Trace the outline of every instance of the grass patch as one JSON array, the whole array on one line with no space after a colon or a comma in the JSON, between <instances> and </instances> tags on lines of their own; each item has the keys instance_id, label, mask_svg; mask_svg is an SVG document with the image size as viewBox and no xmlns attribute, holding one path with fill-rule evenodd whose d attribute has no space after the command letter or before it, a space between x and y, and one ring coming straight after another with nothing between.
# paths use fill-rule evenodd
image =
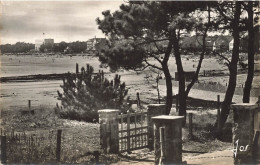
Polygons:
<instances>
[{"instance_id":1,"label":"grass patch","mask_svg":"<svg viewBox=\"0 0 260 165\"><path fill-rule=\"evenodd\" d=\"M56 152L57 132L58 128L62 130L61 147L61 163L76 163L93 164L96 162L94 152L99 152L99 163L107 163L108 164L119 161L120 157L113 155L106 155L101 152L100 147L100 139L99 141L100 131L99 124L74 121L72 120L62 119L57 116L53 108L40 106L42 107L31 108L34 110L34 115L30 114L23 114L19 111L9 110L2 111L2 120L3 133L5 133L7 138L7 163L10 164L51 164L56 163ZM25 108L20 110L23 111L27 109Z\"/></svg>"},{"instance_id":2,"label":"grass patch","mask_svg":"<svg viewBox=\"0 0 260 165\"><path fill-rule=\"evenodd\" d=\"M62 125L63 121L58 117L53 108L45 106L39 106L31 109L34 111L34 114L28 113L23 113L28 109L24 108L17 110L3 110L1 115L2 121L1 125L5 130L9 131L13 129L17 130L15 131L33 130L36 128L54 128Z\"/></svg>"},{"instance_id":3,"label":"grass patch","mask_svg":"<svg viewBox=\"0 0 260 165\"><path fill-rule=\"evenodd\" d=\"M10 141L10 145L13 145L8 152L9 152L9 158L8 163L20 163L24 164L33 163L56 163L56 133L57 129L62 129L62 140L61 163L76 163L93 164L96 162L94 154L95 150L99 152L99 163L107 164L119 162L126 159L116 155L106 155L101 152L99 138L99 124L82 122L64 119L59 118L54 109L49 107L39 107L34 109L34 115L30 114L26 114L22 115L19 111L2 111L2 118L3 120L2 125L6 128L14 129L19 134L25 132L28 137L38 138L43 137L40 144L37 143L33 145L28 146L28 141L21 145L14 142ZM212 101L206 101L206 105L203 100L190 98L189 111L193 113L193 137L191 140L188 134L189 130L188 127L188 116L186 125L183 129L183 145L184 155L194 155L206 152L212 152L218 150L223 150L231 147L232 145L230 138L232 134L231 127L232 129L232 113L229 117L226 125L224 129L226 131L223 138L219 140L214 136L214 126L216 119L216 102ZM205 105L210 106L212 109L206 107Z\"/></svg>"},{"instance_id":4,"label":"grass patch","mask_svg":"<svg viewBox=\"0 0 260 165\"><path fill-rule=\"evenodd\" d=\"M193 113L192 122L193 128L192 132L194 136L190 137L189 132L189 119L188 114L186 120L186 124L182 130L183 150L183 155L186 156L196 155L204 153L208 153L216 151L224 150L232 147L232 128L233 116L232 112L231 112L223 129L223 136L217 138L216 133L216 129L215 124L217 117L217 101L209 101L200 99L196 99L189 97L187 101L188 108L187 113ZM175 112L171 112L171 115L179 115Z\"/></svg>"}]
</instances>

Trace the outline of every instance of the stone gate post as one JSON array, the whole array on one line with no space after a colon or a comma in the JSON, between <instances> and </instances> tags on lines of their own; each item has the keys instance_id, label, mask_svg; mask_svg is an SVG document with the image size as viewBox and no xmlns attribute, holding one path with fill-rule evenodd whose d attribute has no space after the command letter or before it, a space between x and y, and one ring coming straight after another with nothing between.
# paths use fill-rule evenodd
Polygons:
<instances>
[{"instance_id":1,"label":"stone gate post","mask_svg":"<svg viewBox=\"0 0 260 165\"><path fill-rule=\"evenodd\" d=\"M98 111L99 115L100 131L100 139L101 147L105 152L106 153L118 153L119 151L119 137L118 130L119 132L118 123L118 116L119 110L111 109L104 109Z\"/></svg>"},{"instance_id":2,"label":"stone gate post","mask_svg":"<svg viewBox=\"0 0 260 165\"><path fill-rule=\"evenodd\" d=\"M182 123L185 117L181 116L176 116L160 115L162 116L157 116L152 118L152 119L154 123L154 139L155 159L155 164L159 164L161 156L160 137L160 133L159 131L160 127L164 127L165 132L164 133L164 144L166 144L164 147L164 157L163 164L182 164Z\"/></svg>"},{"instance_id":3,"label":"stone gate post","mask_svg":"<svg viewBox=\"0 0 260 165\"><path fill-rule=\"evenodd\" d=\"M233 138L234 150L233 148L234 156L234 164L252 164L253 162L253 146L254 128L255 130L254 125L255 125L254 120L256 114L255 112L260 108L255 104L244 103L240 104L235 104L230 106L233 110L234 119L233 128Z\"/></svg>"},{"instance_id":4,"label":"stone gate post","mask_svg":"<svg viewBox=\"0 0 260 165\"><path fill-rule=\"evenodd\" d=\"M148 124L147 122L148 128L148 148L151 150L155 149L154 148L154 132L152 118L153 117L161 115L164 115L166 111L166 105L164 104L150 104L148 105L147 116L147 120Z\"/></svg>"}]
</instances>

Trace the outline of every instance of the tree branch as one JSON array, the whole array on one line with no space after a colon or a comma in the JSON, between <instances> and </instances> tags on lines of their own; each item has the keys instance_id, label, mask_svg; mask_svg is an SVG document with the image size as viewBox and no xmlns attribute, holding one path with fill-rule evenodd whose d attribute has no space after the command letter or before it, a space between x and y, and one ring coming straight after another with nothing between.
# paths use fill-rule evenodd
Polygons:
<instances>
[{"instance_id":1,"label":"tree branch","mask_svg":"<svg viewBox=\"0 0 260 165\"><path fill-rule=\"evenodd\" d=\"M228 58L217 52L214 53L227 61L227 62L229 66L231 62Z\"/></svg>"},{"instance_id":2,"label":"tree branch","mask_svg":"<svg viewBox=\"0 0 260 165\"><path fill-rule=\"evenodd\" d=\"M222 17L223 17L227 20L230 21L232 21L232 19L228 17L227 16L220 7L221 6L217 5L217 9Z\"/></svg>"},{"instance_id":3,"label":"tree branch","mask_svg":"<svg viewBox=\"0 0 260 165\"><path fill-rule=\"evenodd\" d=\"M156 56L152 53L147 53L148 55L154 58L161 64L162 62L162 60L161 60Z\"/></svg>"},{"instance_id":4,"label":"tree branch","mask_svg":"<svg viewBox=\"0 0 260 165\"><path fill-rule=\"evenodd\" d=\"M164 53L163 50L161 50L158 46L156 42L154 42L154 43L156 47L159 52Z\"/></svg>"},{"instance_id":5,"label":"tree branch","mask_svg":"<svg viewBox=\"0 0 260 165\"><path fill-rule=\"evenodd\" d=\"M166 50L164 58L161 64L163 65L167 65L168 59L169 61L170 54L172 50L172 47L173 43L172 39L170 39ZM171 38L171 33L170 36Z\"/></svg>"},{"instance_id":6,"label":"tree branch","mask_svg":"<svg viewBox=\"0 0 260 165\"><path fill-rule=\"evenodd\" d=\"M196 40L201 47L203 47L203 43L202 45L198 39L199 35L198 38L196 34Z\"/></svg>"},{"instance_id":7,"label":"tree branch","mask_svg":"<svg viewBox=\"0 0 260 165\"><path fill-rule=\"evenodd\" d=\"M203 41L202 50L199 61L195 74L192 79L191 83L187 86L187 88L185 92L185 93L187 97L191 89L194 84L198 79L198 76L201 68L202 62L203 61L206 50L206 41L207 33L210 27L210 8L208 5L208 23L207 21L205 32L204 30L202 41Z\"/></svg>"},{"instance_id":8,"label":"tree branch","mask_svg":"<svg viewBox=\"0 0 260 165\"><path fill-rule=\"evenodd\" d=\"M157 66L150 63L145 59L143 61L148 65L146 66L150 66L159 70L164 70L162 68Z\"/></svg>"},{"instance_id":9,"label":"tree branch","mask_svg":"<svg viewBox=\"0 0 260 165\"><path fill-rule=\"evenodd\" d=\"M140 69L136 69L138 68L133 69L134 71L139 72L139 71L143 71L148 67L150 66L147 65L143 67Z\"/></svg>"}]
</instances>

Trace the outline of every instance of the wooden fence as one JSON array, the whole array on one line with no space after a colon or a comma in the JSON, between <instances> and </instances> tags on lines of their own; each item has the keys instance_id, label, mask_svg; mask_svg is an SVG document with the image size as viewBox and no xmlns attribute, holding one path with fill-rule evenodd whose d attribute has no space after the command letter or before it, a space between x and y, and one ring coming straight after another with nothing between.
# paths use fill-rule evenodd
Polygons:
<instances>
[{"instance_id":1,"label":"wooden fence","mask_svg":"<svg viewBox=\"0 0 260 165\"><path fill-rule=\"evenodd\" d=\"M43 133L34 133L33 131L29 133L21 132L16 132L12 130L11 132L5 132L1 130L1 160L2 164L13 164L13 163L17 164L44 163L55 163L59 162L72 163L76 163L80 155L88 156L93 157L94 162L99 159L100 149L99 143L97 140L97 144L90 144L86 143L87 139L93 138L95 142L97 138L99 140L99 135L93 135L93 137L77 137L77 135L72 135L69 130L63 129L65 130L58 130L46 131ZM91 145L95 145L95 148L91 146Z\"/></svg>"},{"instance_id":2,"label":"wooden fence","mask_svg":"<svg viewBox=\"0 0 260 165\"><path fill-rule=\"evenodd\" d=\"M56 134L52 132L50 132L48 136L40 135L37 136L34 134L29 135L24 132L22 133L16 133L12 130L11 132L4 132L1 136L1 159L2 163L29 163L32 161L34 161L42 159L43 157L48 158L48 160L52 162L56 162L55 157L57 158L60 153L60 152L55 154L54 152L56 147L55 144L55 138Z\"/></svg>"},{"instance_id":3,"label":"wooden fence","mask_svg":"<svg viewBox=\"0 0 260 165\"><path fill-rule=\"evenodd\" d=\"M123 152L127 151L128 152L139 149L146 148L148 147L148 126L146 121L147 117L147 112L140 112L130 113L128 110L127 114L122 114L118 116L119 132L119 152Z\"/></svg>"},{"instance_id":4,"label":"wooden fence","mask_svg":"<svg viewBox=\"0 0 260 165\"><path fill-rule=\"evenodd\" d=\"M223 85L223 84L215 82L207 82L199 81L201 82L197 82L193 85L192 89L196 89L201 90L210 91L214 92L225 93L227 89L227 83ZM235 91L235 95L243 95L243 90L244 85L242 84L237 84ZM254 97L258 97L260 90L259 88L255 88L253 87L251 91L251 96ZM179 84L179 82L173 80L172 83L173 86L178 86ZM165 85L165 80L160 80L159 83L161 85ZM190 82L185 82L186 87Z\"/></svg>"}]
</instances>

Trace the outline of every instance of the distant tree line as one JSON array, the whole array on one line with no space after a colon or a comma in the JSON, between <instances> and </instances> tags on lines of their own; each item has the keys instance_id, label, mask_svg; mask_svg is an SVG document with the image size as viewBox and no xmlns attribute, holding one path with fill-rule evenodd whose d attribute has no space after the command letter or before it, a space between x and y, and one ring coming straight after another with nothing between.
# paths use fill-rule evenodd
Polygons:
<instances>
[{"instance_id":1,"label":"distant tree line","mask_svg":"<svg viewBox=\"0 0 260 165\"><path fill-rule=\"evenodd\" d=\"M54 44L51 48L51 45L42 45L40 48L40 50L42 53L45 48L52 52L63 52L67 50L68 53L79 53L84 52L87 48L87 42L85 41L78 41L70 43L67 43L63 41L63 42L58 43Z\"/></svg>"},{"instance_id":2,"label":"distant tree line","mask_svg":"<svg viewBox=\"0 0 260 165\"><path fill-rule=\"evenodd\" d=\"M79 41L68 43L67 43L63 41L59 43L55 43L54 45L46 44L41 45L40 50L40 52L52 52L57 53L55 52L72 53L87 53L88 51L93 49L93 50L98 52L102 50L101 49L105 47L106 43L105 40L101 40L101 42L99 42L94 45L90 45L86 42L88 41ZM92 48L88 48L89 45ZM92 52L94 51L89 51Z\"/></svg>"},{"instance_id":3,"label":"distant tree line","mask_svg":"<svg viewBox=\"0 0 260 165\"><path fill-rule=\"evenodd\" d=\"M39 51L42 52L60 52L75 53L79 53L84 52L87 48L87 42L83 41L78 41L70 43L67 43L63 41L62 42L53 44L54 45L50 44L42 44L40 47Z\"/></svg>"},{"instance_id":4,"label":"distant tree line","mask_svg":"<svg viewBox=\"0 0 260 165\"><path fill-rule=\"evenodd\" d=\"M63 41L59 43L49 44L42 44L39 49L40 52L49 52L58 53L56 52L65 53L79 53L86 52L87 46L88 46L87 41L79 41L68 43ZM10 44L0 45L0 49L2 53L27 53L31 51L31 52L35 50L35 44L30 43L18 42L15 44ZM105 40L94 45L96 51L100 51L106 44Z\"/></svg>"},{"instance_id":5,"label":"distant tree line","mask_svg":"<svg viewBox=\"0 0 260 165\"><path fill-rule=\"evenodd\" d=\"M206 54L208 54L214 51L217 52L225 52L229 51L231 52L229 45L233 38L231 35L216 35L212 36L208 36L204 39L206 39ZM184 37L181 41L180 45L181 51L181 53L192 53L201 52L202 50L203 36L199 36L193 35L195 36ZM244 52L244 53L248 52L248 36L249 35L245 34L241 37L240 45L239 48L240 52ZM240 36L242 34L241 32Z\"/></svg>"},{"instance_id":6,"label":"distant tree line","mask_svg":"<svg viewBox=\"0 0 260 165\"><path fill-rule=\"evenodd\" d=\"M34 50L35 45L30 43L20 42L15 43L17 44L10 44L0 45L1 54L2 53L25 53L30 52L33 48Z\"/></svg>"}]
</instances>

